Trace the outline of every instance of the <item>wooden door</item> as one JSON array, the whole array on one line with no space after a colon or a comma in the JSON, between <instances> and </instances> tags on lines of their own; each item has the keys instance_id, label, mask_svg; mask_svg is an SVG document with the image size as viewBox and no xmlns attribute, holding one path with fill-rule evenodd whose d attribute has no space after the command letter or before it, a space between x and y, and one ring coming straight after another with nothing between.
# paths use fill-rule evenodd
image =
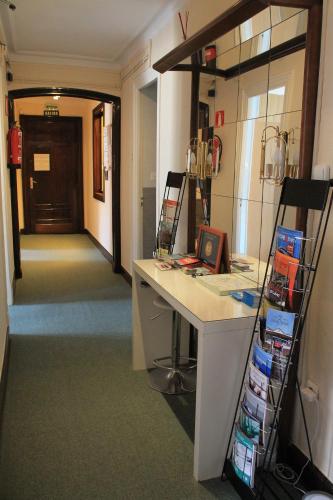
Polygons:
<instances>
[{"instance_id":1,"label":"wooden door","mask_svg":"<svg viewBox=\"0 0 333 500\"><path fill-rule=\"evenodd\" d=\"M25 233L73 233L81 231L83 227L82 145L82 119L78 117L51 117L20 115L20 122L23 133L23 163L22 170L25 226Z\"/></svg>"}]
</instances>

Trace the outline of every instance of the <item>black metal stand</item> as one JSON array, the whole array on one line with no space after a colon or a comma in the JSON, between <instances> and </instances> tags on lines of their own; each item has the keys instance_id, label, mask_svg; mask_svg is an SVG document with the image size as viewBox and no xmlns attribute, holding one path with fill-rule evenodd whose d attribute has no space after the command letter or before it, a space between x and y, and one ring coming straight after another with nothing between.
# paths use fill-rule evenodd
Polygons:
<instances>
[{"instance_id":1,"label":"black metal stand","mask_svg":"<svg viewBox=\"0 0 333 500\"><path fill-rule=\"evenodd\" d=\"M332 205L333 195L330 191L331 181L299 180L286 178L283 185L275 223L265 275L260 300L254 325L240 392L238 397L232 429L230 435L222 479L228 478L232 483L242 498L271 499L300 498L300 493L293 485L279 480L278 476L273 474L274 454L277 449L277 461L285 460L290 439L296 390L300 398L302 414L309 450L310 461L312 461L312 450L303 405L299 382L297 378L297 370L300 342L307 314L316 274ZM267 435L265 446L258 446L256 453L256 468L253 488L248 487L235 473L231 459L235 432L235 426L238 420L240 407L244 390L244 385L248 371L248 365L251 358L253 346L260 330L262 319L262 308L264 299L267 295L267 288L273 267L277 226L286 223L287 217L287 211L296 209L313 211L312 229L307 231L314 236L301 238L302 242L302 250L297 269L297 284L292 291L295 299L291 305L286 299L286 305L279 309L296 313L291 347L280 383L274 389L270 386L270 400L272 405L273 417ZM289 281L286 285L286 293L289 293ZM287 266L296 264L290 262Z\"/></svg>"},{"instance_id":2,"label":"black metal stand","mask_svg":"<svg viewBox=\"0 0 333 500\"><path fill-rule=\"evenodd\" d=\"M156 248L155 252L157 257L162 257L172 254L175 242L178 225L186 184L186 173L173 172L169 171L164 192L162 205L160 215L158 230L156 240Z\"/></svg>"}]
</instances>

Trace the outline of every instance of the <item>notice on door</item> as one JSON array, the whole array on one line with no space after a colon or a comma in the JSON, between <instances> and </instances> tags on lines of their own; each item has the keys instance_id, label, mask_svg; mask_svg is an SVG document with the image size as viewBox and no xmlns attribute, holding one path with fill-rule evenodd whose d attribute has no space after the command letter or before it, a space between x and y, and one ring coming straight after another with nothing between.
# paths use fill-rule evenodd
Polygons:
<instances>
[{"instance_id":1,"label":"notice on door","mask_svg":"<svg viewBox=\"0 0 333 500\"><path fill-rule=\"evenodd\" d=\"M50 154L35 154L33 155L34 159L34 171L50 171Z\"/></svg>"}]
</instances>

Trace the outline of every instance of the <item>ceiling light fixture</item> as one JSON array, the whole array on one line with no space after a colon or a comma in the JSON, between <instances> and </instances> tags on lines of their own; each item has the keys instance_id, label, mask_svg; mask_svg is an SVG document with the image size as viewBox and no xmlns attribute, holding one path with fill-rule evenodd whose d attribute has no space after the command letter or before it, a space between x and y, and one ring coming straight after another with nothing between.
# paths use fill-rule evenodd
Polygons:
<instances>
[{"instance_id":1,"label":"ceiling light fixture","mask_svg":"<svg viewBox=\"0 0 333 500\"><path fill-rule=\"evenodd\" d=\"M10 8L8 9L15 10L16 10L16 8L15 4L14 4L8 0L0 0L0 2L8 6Z\"/></svg>"}]
</instances>

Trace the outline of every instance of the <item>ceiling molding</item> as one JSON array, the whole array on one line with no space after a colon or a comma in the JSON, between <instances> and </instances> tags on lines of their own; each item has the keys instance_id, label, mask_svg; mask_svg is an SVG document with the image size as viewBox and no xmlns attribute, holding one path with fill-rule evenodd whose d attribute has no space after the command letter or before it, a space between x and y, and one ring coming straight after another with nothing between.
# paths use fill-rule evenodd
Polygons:
<instances>
[{"instance_id":1,"label":"ceiling molding","mask_svg":"<svg viewBox=\"0 0 333 500\"><path fill-rule=\"evenodd\" d=\"M151 66L151 40L145 49L139 52L135 55L127 66L123 68L120 74L121 80L122 82L126 80L141 70L143 71Z\"/></svg>"},{"instance_id":2,"label":"ceiling molding","mask_svg":"<svg viewBox=\"0 0 333 500\"><path fill-rule=\"evenodd\" d=\"M119 72L120 70L120 64L112 62L108 59L98 58L89 58L87 57L69 54L61 54L44 52L24 51L18 52L9 52L9 57L10 61L15 62L36 63L73 66L90 67L105 69L110 69Z\"/></svg>"}]
</instances>

